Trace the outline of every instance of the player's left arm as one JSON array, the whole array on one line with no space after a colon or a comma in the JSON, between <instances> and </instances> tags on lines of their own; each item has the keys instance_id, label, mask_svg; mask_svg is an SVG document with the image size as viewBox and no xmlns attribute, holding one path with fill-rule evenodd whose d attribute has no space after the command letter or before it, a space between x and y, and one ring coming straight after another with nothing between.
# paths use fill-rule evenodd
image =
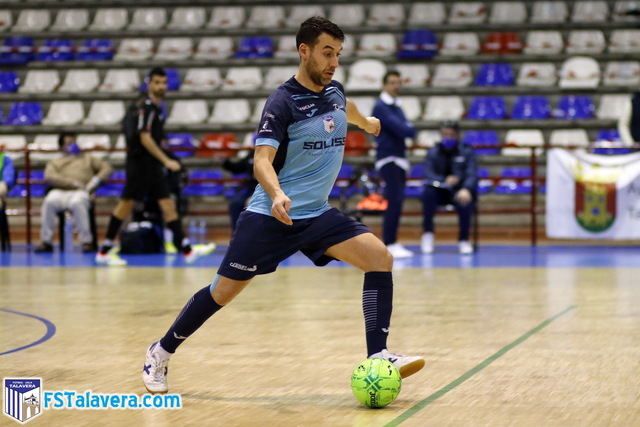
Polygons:
<instances>
[{"instance_id":1,"label":"player's left arm","mask_svg":"<svg viewBox=\"0 0 640 427\"><path fill-rule=\"evenodd\" d=\"M366 117L359 111L355 103L351 99L347 98L346 103L347 122L355 125L366 132L375 136L379 135L381 127L379 118L374 117L370 116Z\"/></svg>"}]
</instances>

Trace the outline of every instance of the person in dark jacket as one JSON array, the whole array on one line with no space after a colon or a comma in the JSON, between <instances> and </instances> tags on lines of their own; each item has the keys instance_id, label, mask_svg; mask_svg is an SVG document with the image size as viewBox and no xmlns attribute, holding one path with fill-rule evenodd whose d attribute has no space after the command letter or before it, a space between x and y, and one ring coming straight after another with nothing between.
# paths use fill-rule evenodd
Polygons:
<instances>
[{"instance_id":1,"label":"person in dark jacket","mask_svg":"<svg viewBox=\"0 0 640 427\"><path fill-rule=\"evenodd\" d=\"M459 215L459 253L464 254L473 254L473 247L469 241L469 234L472 214L476 196L477 180L477 170L475 154L472 147L460 143L458 122L447 121L440 125L441 141L428 151L426 160L425 171L426 184L423 194L423 225L424 233L421 240L421 249L423 253L432 253L434 248L434 223L433 219L438 206L445 205L453 205Z\"/></svg>"},{"instance_id":2,"label":"person in dark jacket","mask_svg":"<svg viewBox=\"0 0 640 427\"><path fill-rule=\"evenodd\" d=\"M383 78L383 90L373 109L372 115L379 118L381 122L381 132L376 138L377 149L375 166L385 184L384 196L389 203L383 218L383 241L394 258L411 257L413 253L397 242L398 227L402 210L407 175L410 165L406 157L405 139L415 137L416 131L412 124L405 117L398 98L401 86L401 76L398 71L392 70L386 73Z\"/></svg>"},{"instance_id":3,"label":"person in dark jacket","mask_svg":"<svg viewBox=\"0 0 640 427\"><path fill-rule=\"evenodd\" d=\"M253 175L253 150L249 155L225 160L223 164L224 169L234 174L244 174L248 175L247 180L242 182L236 189L235 193L228 199L228 206L232 231L235 230L238 219L245 207L246 202L252 195L258 182Z\"/></svg>"}]
</instances>

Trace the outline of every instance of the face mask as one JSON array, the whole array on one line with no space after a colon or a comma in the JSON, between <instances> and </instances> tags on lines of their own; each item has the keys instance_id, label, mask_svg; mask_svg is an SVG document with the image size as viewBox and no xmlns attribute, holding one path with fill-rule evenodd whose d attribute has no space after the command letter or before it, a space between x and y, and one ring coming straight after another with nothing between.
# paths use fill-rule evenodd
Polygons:
<instances>
[{"instance_id":1,"label":"face mask","mask_svg":"<svg viewBox=\"0 0 640 427\"><path fill-rule=\"evenodd\" d=\"M81 150L77 143L72 143L74 144L69 145L66 150L67 154L73 155L77 155L81 153Z\"/></svg>"},{"instance_id":2,"label":"face mask","mask_svg":"<svg viewBox=\"0 0 640 427\"><path fill-rule=\"evenodd\" d=\"M454 138L442 138L441 143L444 149L448 150L452 150L457 146L458 142L458 140Z\"/></svg>"}]
</instances>

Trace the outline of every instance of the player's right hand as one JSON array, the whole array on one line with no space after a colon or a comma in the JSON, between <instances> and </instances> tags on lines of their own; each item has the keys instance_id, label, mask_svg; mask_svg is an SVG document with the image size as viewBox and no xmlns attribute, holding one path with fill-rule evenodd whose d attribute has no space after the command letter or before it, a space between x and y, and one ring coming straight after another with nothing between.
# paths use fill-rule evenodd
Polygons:
<instances>
[{"instance_id":1,"label":"player's right hand","mask_svg":"<svg viewBox=\"0 0 640 427\"><path fill-rule=\"evenodd\" d=\"M288 212L291 207L291 201L285 193L280 190L276 195L273 200L271 214L278 220L283 223L287 225L292 225L293 223L291 218L289 217Z\"/></svg>"},{"instance_id":2,"label":"player's right hand","mask_svg":"<svg viewBox=\"0 0 640 427\"><path fill-rule=\"evenodd\" d=\"M181 167L180 163L174 160L170 159L165 163L165 167L171 171L173 172L177 172L180 171Z\"/></svg>"}]
</instances>

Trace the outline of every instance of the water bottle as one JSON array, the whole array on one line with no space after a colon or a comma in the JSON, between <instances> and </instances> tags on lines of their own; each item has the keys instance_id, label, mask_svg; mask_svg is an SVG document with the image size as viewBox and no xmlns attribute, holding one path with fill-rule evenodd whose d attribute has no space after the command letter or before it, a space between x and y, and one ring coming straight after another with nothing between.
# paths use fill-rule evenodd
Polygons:
<instances>
[{"instance_id":1,"label":"water bottle","mask_svg":"<svg viewBox=\"0 0 640 427\"><path fill-rule=\"evenodd\" d=\"M188 227L187 236L191 244L193 244L197 243L197 224L195 220L191 219L189 222Z\"/></svg>"},{"instance_id":2,"label":"water bottle","mask_svg":"<svg viewBox=\"0 0 640 427\"><path fill-rule=\"evenodd\" d=\"M65 244L64 249L67 254L73 251L73 242L74 244L73 237L73 218L69 215L65 215L64 238Z\"/></svg>"},{"instance_id":3,"label":"water bottle","mask_svg":"<svg viewBox=\"0 0 640 427\"><path fill-rule=\"evenodd\" d=\"M204 219L202 219L198 221L198 243L201 244L205 244L206 242L207 227L206 222Z\"/></svg>"}]
</instances>

